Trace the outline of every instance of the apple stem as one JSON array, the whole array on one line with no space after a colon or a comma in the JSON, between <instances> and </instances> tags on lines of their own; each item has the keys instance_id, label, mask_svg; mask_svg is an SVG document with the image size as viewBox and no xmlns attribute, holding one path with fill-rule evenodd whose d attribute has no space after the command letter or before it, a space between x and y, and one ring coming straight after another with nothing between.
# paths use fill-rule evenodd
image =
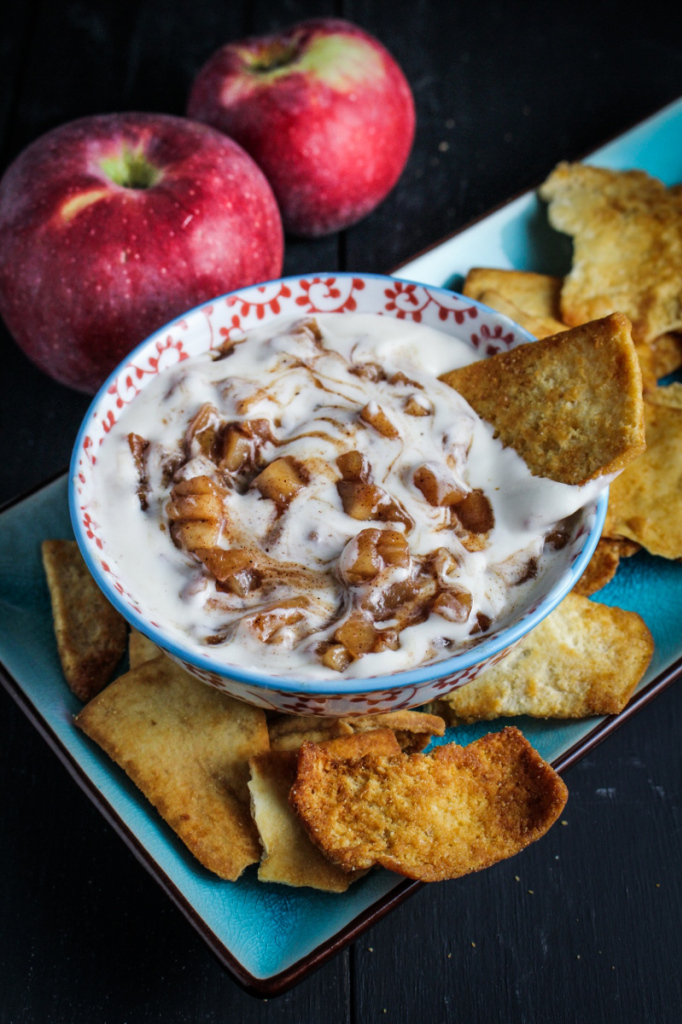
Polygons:
<instances>
[{"instance_id":1,"label":"apple stem","mask_svg":"<svg viewBox=\"0 0 682 1024\"><path fill-rule=\"evenodd\" d=\"M100 168L109 179L121 187L139 190L151 188L162 178L162 171L150 163L141 149L132 150L125 146L120 153L100 160Z\"/></svg>"},{"instance_id":2,"label":"apple stem","mask_svg":"<svg viewBox=\"0 0 682 1024\"><path fill-rule=\"evenodd\" d=\"M257 54L250 56L248 62L250 70L257 73L266 73L283 68L293 62L298 55L299 46L295 43L272 42L267 46L260 48Z\"/></svg>"}]
</instances>

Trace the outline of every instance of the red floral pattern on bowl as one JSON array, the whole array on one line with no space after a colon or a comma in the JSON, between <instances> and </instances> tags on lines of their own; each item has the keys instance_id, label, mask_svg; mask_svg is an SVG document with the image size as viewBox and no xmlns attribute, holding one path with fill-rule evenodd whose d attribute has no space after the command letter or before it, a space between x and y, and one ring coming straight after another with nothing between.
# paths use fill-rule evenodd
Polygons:
<instances>
[{"instance_id":1,"label":"red floral pattern on bowl","mask_svg":"<svg viewBox=\"0 0 682 1024\"><path fill-rule=\"evenodd\" d=\"M124 577L107 549L107 542L92 501L97 489L97 451L123 411L155 376L180 362L242 337L248 329L278 320L312 313L372 313L425 324L457 337L487 356L532 340L527 333L502 315L454 292L383 276L335 273L300 276L245 288L202 305L160 329L131 353L99 391L79 432L71 463L70 506L76 538L86 561L102 589L134 627L143 632L198 678L241 700L284 713L335 715L374 713L418 706L471 681L485 668L501 660L533 626L554 608L578 579L596 544L606 508L606 497L584 510L567 545L559 552L534 593L531 605L521 608L514 623L457 656L391 676L304 682L223 664L215 649L207 650L158 620L154 608L144 606L135 589L135 580Z\"/></svg>"}]
</instances>

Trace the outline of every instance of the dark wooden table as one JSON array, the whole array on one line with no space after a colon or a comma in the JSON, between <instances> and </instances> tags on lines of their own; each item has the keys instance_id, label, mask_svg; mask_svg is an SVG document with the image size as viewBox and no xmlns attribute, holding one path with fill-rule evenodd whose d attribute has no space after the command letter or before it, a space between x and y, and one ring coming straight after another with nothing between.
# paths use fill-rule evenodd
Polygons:
<instances>
[{"instance_id":1,"label":"dark wooden table","mask_svg":"<svg viewBox=\"0 0 682 1024\"><path fill-rule=\"evenodd\" d=\"M92 807L4 692L0 692L0 1024L120 1024L279 1021L288 1024L368 1022L605 1022L673 1024L682 1020L682 754L682 687L674 685L566 775L570 796L564 825L511 862L463 880L427 887L296 989L266 1003L245 994L216 964L201 941ZM386 270L511 195L540 181L559 159L576 157L682 93L682 51L667 3L657 2L452 2L257 0L64 0L60 3L27 0L4 6L0 42L0 166L44 131L80 115L117 110L156 110L181 114L195 70L219 44L316 14L343 15L375 33L396 55L414 88L419 122L414 152L398 187L377 211L351 231L316 242L288 241L285 271ZM64 466L89 399L55 384L29 364L2 328L0 499L10 498Z\"/></svg>"}]
</instances>

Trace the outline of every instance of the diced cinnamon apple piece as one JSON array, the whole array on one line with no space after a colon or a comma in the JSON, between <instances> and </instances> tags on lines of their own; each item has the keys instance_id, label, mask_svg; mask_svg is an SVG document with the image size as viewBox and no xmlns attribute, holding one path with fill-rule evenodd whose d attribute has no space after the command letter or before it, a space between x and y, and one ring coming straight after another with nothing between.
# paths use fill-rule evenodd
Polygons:
<instances>
[{"instance_id":1,"label":"diced cinnamon apple piece","mask_svg":"<svg viewBox=\"0 0 682 1024\"><path fill-rule=\"evenodd\" d=\"M441 592L432 603L431 610L449 621L461 623L466 622L470 614L472 605L472 596L467 590L449 590Z\"/></svg>"},{"instance_id":2,"label":"diced cinnamon apple piece","mask_svg":"<svg viewBox=\"0 0 682 1024\"><path fill-rule=\"evenodd\" d=\"M367 605L373 618L379 622L395 618L398 631L422 621L428 617L429 605L437 590L437 584L431 576L421 576L393 583L384 590L372 595Z\"/></svg>"},{"instance_id":3,"label":"diced cinnamon apple piece","mask_svg":"<svg viewBox=\"0 0 682 1024\"><path fill-rule=\"evenodd\" d=\"M366 483L370 481L371 477L371 467L368 460L364 454L357 450L353 450L339 455L336 462L344 480L349 481Z\"/></svg>"},{"instance_id":4,"label":"diced cinnamon apple piece","mask_svg":"<svg viewBox=\"0 0 682 1024\"><path fill-rule=\"evenodd\" d=\"M339 564L343 575L347 582L352 585L369 581L377 576L387 565L408 566L410 562L409 548L404 534L393 530L365 529L349 541L341 557Z\"/></svg>"},{"instance_id":5,"label":"diced cinnamon apple piece","mask_svg":"<svg viewBox=\"0 0 682 1024\"><path fill-rule=\"evenodd\" d=\"M435 463L426 463L416 469L413 476L414 484L421 492L428 503L435 507L450 507L458 504L464 499L466 492L458 486L454 478L449 474L445 468Z\"/></svg>"},{"instance_id":6,"label":"diced cinnamon apple piece","mask_svg":"<svg viewBox=\"0 0 682 1024\"><path fill-rule=\"evenodd\" d=\"M375 646L372 653L377 653L387 649L396 650L400 647L399 631L395 629L387 628L389 629L377 630Z\"/></svg>"},{"instance_id":7,"label":"diced cinnamon apple piece","mask_svg":"<svg viewBox=\"0 0 682 1024\"><path fill-rule=\"evenodd\" d=\"M336 486L341 499L344 511L352 518L363 521L369 520L402 523L408 531L412 529L414 524L411 518L404 508L381 488L375 485L348 481L338 481Z\"/></svg>"},{"instance_id":8,"label":"diced cinnamon apple piece","mask_svg":"<svg viewBox=\"0 0 682 1024\"><path fill-rule=\"evenodd\" d=\"M171 523L171 537L175 545L188 551L193 552L200 548L211 548L217 544L221 535L223 519L218 519L212 520L188 520Z\"/></svg>"},{"instance_id":9,"label":"diced cinnamon apple piece","mask_svg":"<svg viewBox=\"0 0 682 1024\"><path fill-rule=\"evenodd\" d=\"M210 403L204 403L188 426L185 437L186 450L190 456L196 453L196 448L202 454L209 457L217 432L219 421L219 415L215 406Z\"/></svg>"},{"instance_id":10,"label":"diced cinnamon apple piece","mask_svg":"<svg viewBox=\"0 0 682 1024\"><path fill-rule=\"evenodd\" d=\"M306 335L317 343L323 342L323 335L316 318L305 318L293 326L291 333L294 336L298 334Z\"/></svg>"},{"instance_id":11,"label":"diced cinnamon apple piece","mask_svg":"<svg viewBox=\"0 0 682 1024\"><path fill-rule=\"evenodd\" d=\"M253 441L247 437L240 426L236 424L230 424L221 438L221 451L219 455L219 467L230 473L237 473L251 461L253 453Z\"/></svg>"},{"instance_id":12,"label":"diced cinnamon apple piece","mask_svg":"<svg viewBox=\"0 0 682 1024\"><path fill-rule=\"evenodd\" d=\"M251 625L261 642L269 644L280 644L291 638L287 631L296 626L305 627L305 617L304 610L309 605L305 597L298 596L284 600L250 617ZM300 627L297 632L301 633Z\"/></svg>"},{"instance_id":13,"label":"diced cinnamon apple piece","mask_svg":"<svg viewBox=\"0 0 682 1024\"><path fill-rule=\"evenodd\" d=\"M244 549L226 549L214 546L198 549L194 552L218 582L218 589L224 589L241 597L245 597L260 586L262 578L258 569L257 558L252 550Z\"/></svg>"},{"instance_id":14,"label":"diced cinnamon apple piece","mask_svg":"<svg viewBox=\"0 0 682 1024\"><path fill-rule=\"evenodd\" d=\"M430 554L428 561L429 567L442 582L447 582L448 578L457 572L459 565L457 558L445 547L440 547Z\"/></svg>"},{"instance_id":15,"label":"diced cinnamon apple piece","mask_svg":"<svg viewBox=\"0 0 682 1024\"><path fill-rule=\"evenodd\" d=\"M322 649L319 655L321 663L337 672L342 672L346 669L353 659L342 643L332 643Z\"/></svg>"},{"instance_id":16,"label":"diced cinnamon apple piece","mask_svg":"<svg viewBox=\"0 0 682 1024\"><path fill-rule=\"evenodd\" d=\"M389 384L394 385L403 385L412 387L423 391L422 385L406 376L402 371L398 371L389 378Z\"/></svg>"},{"instance_id":17,"label":"diced cinnamon apple piece","mask_svg":"<svg viewBox=\"0 0 682 1024\"><path fill-rule=\"evenodd\" d=\"M265 467L258 476L254 479L253 484L260 492L264 498L273 500L280 507L285 506L291 501L307 482L307 475L301 464L288 455L275 460Z\"/></svg>"},{"instance_id":18,"label":"diced cinnamon apple piece","mask_svg":"<svg viewBox=\"0 0 682 1024\"><path fill-rule=\"evenodd\" d=\"M236 474L245 469L255 467L262 444L267 441L273 440L269 421L264 418L254 420L227 424L220 433L215 443L216 455L220 468L230 473Z\"/></svg>"},{"instance_id":19,"label":"diced cinnamon apple piece","mask_svg":"<svg viewBox=\"0 0 682 1024\"><path fill-rule=\"evenodd\" d=\"M487 631L492 623L492 619L483 613L478 612L476 618L476 623L470 631L470 635L475 635L481 632Z\"/></svg>"},{"instance_id":20,"label":"diced cinnamon apple piece","mask_svg":"<svg viewBox=\"0 0 682 1024\"><path fill-rule=\"evenodd\" d=\"M182 520L206 520L221 519L224 515L224 509L221 492L217 485L207 476L198 476L181 482L174 486L171 492L171 501L166 508L171 523Z\"/></svg>"},{"instance_id":21,"label":"diced cinnamon apple piece","mask_svg":"<svg viewBox=\"0 0 682 1024\"><path fill-rule=\"evenodd\" d=\"M366 362L352 365L349 370L350 373L363 379L375 382L385 380L385 373L383 369L379 364L372 362Z\"/></svg>"},{"instance_id":22,"label":"diced cinnamon apple piece","mask_svg":"<svg viewBox=\"0 0 682 1024\"><path fill-rule=\"evenodd\" d=\"M193 551L200 547L204 548L211 547L217 543L225 519L224 490L208 477L203 475L178 482L171 491L171 500L166 507L171 526L171 534L173 541L189 551Z\"/></svg>"},{"instance_id":23,"label":"diced cinnamon apple piece","mask_svg":"<svg viewBox=\"0 0 682 1024\"><path fill-rule=\"evenodd\" d=\"M494 526L494 514L490 501L482 491L478 489L470 492L457 504L453 514L462 526L471 533L482 534L489 532Z\"/></svg>"},{"instance_id":24,"label":"diced cinnamon apple piece","mask_svg":"<svg viewBox=\"0 0 682 1024\"><path fill-rule=\"evenodd\" d=\"M148 499L150 490L147 475L146 462L146 458L150 442L139 435L132 432L127 435L128 443L138 475L138 482L137 493L142 511L147 511L148 507Z\"/></svg>"},{"instance_id":25,"label":"diced cinnamon apple piece","mask_svg":"<svg viewBox=\"0 0 682 1024\"><path fill-rule=\"evenodd\" d=\"M377 549L375 536L380 530L367 529L362 531L350 540L341 554L338 565L340 573L347 583L354 585L366 582L376 577L381 571L383 567L383 561Z\"/></svg>"},{"instance_id":26,"label":"diced cinnamon apple piece","mask_svg":"<svg viewBox=\"0 0 682 1024\"><path fill-rule=\"evenodd\" d=\"M376 545L378 552L385 564L400 567L408 567L410 562L410 555L408 543L404 534L398 531L390 530L381 530L376 541Z\"/></svg>"},{"instance_id":27,"label":"diced cinnamon apple piece","mask_svg":"<svg viewBox=\"0 0 682 1024\"><path fill-rule=\"evenodd\" d=\"M377 637L377 631L371 621L360 614L355 612L334 632L334 640L343 645L353 658L358 658L373 651Z\"/></svg>"},{"instance_id":28,"label":"diced cinnamon apple piece","mask_svg":"<svg viewBox=\"0 0 682 1024\"><path fill-rule=\"evenodd\" d=\"M372 401L364 406L360 413L361 419L373 427L379 433L383 436L390 439L395 439L400 436L398 430L383 410L376 402Z\"/></svg>"},{"instance_id":29,"label":"diced cinnamon apple piece","mask_svg":"<svg viewBox=\"0 0 682 1024\"><path fill-rule=\"evenodd\" d=\"M404 412L408 415L416 417L425 417L433 414L433 408L427 400L415 395L410 395L406 401L404 407Z\"/></svg>"}]
</instances>

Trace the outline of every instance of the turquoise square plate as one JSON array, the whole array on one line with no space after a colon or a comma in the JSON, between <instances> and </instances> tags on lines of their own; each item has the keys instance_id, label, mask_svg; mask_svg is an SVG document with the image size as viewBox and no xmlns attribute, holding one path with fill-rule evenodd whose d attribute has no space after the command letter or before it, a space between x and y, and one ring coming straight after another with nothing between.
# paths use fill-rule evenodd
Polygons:
<instances>
[{"instance_id":1,"label":"turquoise square plate","mask_svg":"<svg viewBox=\"0 0 682 1024\"><path fill-rule=\"evenodd\" d=\"M40 541L53 537L71 537L65 474L4 508L0 518L0 679L79 783L236 979L252 992L263 995L279 993L303 977L420 886L383 870L369 874L341 896L259 883L252 868L236 883L223 882L201 869L125 775L71 725L79 705L63 681L53 633L49 598L40 561ZM682 566L641 553L624 562L615 580L599 593L599 601L640 612L657 641L653 662L630 706L618 717L570 722L514 720L541 754L560 770L568 766L682 672ZM547 227L545 213L533 192L528 192L395 270L400 276L434 285L457 285L473 264L559 273L567 271L571 248ZM682 99L589 156L588 161L615 168L640 167L673 184L682 180ZM491 729L489 724L449 730L445 739L466 744Z\"/></svg>"}]
</instances>

